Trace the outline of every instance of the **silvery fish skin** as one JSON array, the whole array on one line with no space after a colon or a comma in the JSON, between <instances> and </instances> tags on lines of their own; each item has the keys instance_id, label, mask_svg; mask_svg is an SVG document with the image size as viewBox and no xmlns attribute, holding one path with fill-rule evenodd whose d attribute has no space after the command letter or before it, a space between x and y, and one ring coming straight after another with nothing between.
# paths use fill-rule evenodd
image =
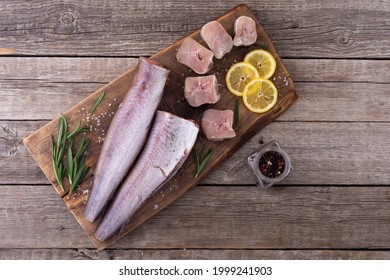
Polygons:
<instances>
[{"instance_id":1,"label":"silvery fish skin","mask_svg":"<svg viewBox=\"0 0 390 280\"><path fill-rule=\"evenodd\" d=\"M155 192L177 172L190 153L195 142L199 131L198 125L192 121L181 118L169 113L161 111L157 111L155 121L145 147L136 164L124 181L100 224L97 229L95 235L100 241L104 241L111 236L126 224L145 201L149 197Z\"/></svg>"},{"instance_id":2,"label":"silvery fish skin","mask_svg":"<svg viewBox=\"0 0 390 280\"><path fill-rule=\"evenodd\" d=\"M91 191L84 214L85 219L94 222L112 196L132 165L144 144L154 116L161 99L163 91L169 72L169 70L146 58L140 58L132 83L128 92L113 118L106 136L97 164L95 172Z\"/></svg>"}]
</instances>

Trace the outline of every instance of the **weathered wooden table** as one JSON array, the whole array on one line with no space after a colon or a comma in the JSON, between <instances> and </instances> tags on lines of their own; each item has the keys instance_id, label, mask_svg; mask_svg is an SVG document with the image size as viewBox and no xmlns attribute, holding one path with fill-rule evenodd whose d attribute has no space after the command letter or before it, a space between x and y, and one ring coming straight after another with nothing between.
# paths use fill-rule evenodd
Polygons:
<instances>
[{"instance_id":1,"label":"weathered wooden table","mask_svg":"<svg viewBox=\"0 0 390 280\"><path fill-rule=\"evenodd\" d=\"M390 146L389 142L390 70L390 1L335 1L250 1L246 2L269 34L295 82L300 98L284 115L259 133L198 186L130 234L103 252L97 251L42 173L22 143L22 139L135 64L138 56L149 56L235 6L240 1L179 1L40 1L2 1L0 6L0 77L0 259L7 259L241 259L390 259ZM263 143L277 139L289 153L295 170L282 184L267 191L261 191L255 186L245 162L246 157Z\"/></svg>"}]
</instances>

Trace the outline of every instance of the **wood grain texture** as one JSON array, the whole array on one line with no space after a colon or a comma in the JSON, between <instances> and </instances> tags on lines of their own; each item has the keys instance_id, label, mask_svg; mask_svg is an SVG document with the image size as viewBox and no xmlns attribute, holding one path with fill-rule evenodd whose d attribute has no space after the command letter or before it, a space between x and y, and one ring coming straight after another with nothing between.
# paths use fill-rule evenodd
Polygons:
<instances>
[{"instance_id":1,"label":"wood grain texture","mask_svg":"<svg viewBox=\"0 0 390 280\"><path fill-rule=\"evenodd\" d=\"M385 122L389 121L390 101L388 97L390 90L390 84L374 83L368 83L308 82L295 82L297 92L305 98L297 100L293 106L280 117L277 121L318 121L325 122L330 121ZM40 81L0 81L1 106L0 119L7 120L49 120L58 116L60 112L64 112L71 106L89 96L91 92L101 88L102 83L77 83L69 82L63 83Z\"/></svg>"},{"instance_id":2,"label":"wood grain texture","mask_svg":"<svg viewBox=\"0 0 390 280\"><path fill-rule=\"evenodd\" d=\"M116 242L113 248L120 249L239 249L329 249L333 248L356 249L390 249L390 188L369 186L363 187L295 187L289 186L273 188L265 192L255 187L197 187L192 189L181 198L138 228L131 234ZM0 230L1 234L0 247L13 249L22 248L92 248L93 246L64 204L59 202L57 195L51 186L15 186L0 186L1 193Z\"/></svg>"},{"instance_id":3,"label":"wood grain texture","mask_svg":"<svg viewBox=\"0 0 390 280\"><path fill-rule=\"evenodd\" d=\"M362 123L340 122L274 122L257 134L226 161L200 183L213 185L246 184L253 184L254 180L245 162L246 158L263 144L276 138L285 148L291 157L294 170L281 184L322 185L332 184L343 185L355 184L360 185L387 185L390 180L388 154L390 154L390 148L388 144L388 137L390 129L390 123ZM0 126L0 184L12 184L16 182L20 184L45 184L49 183L22 143L22 137L34 131L47 122L44 121L1 121ZM4 130L12 132L4 135Z\"/></svg>"},{"instance_id":4,"label":"wood grain texture","mask_svg":"<svg viewBox=\"0 0 390 280\"><path fill-rule=\"evenodd\" d=\"M303 98L297 100L295 104L277 120L292 121L380 121L385 122L389 120L390 102L388 96L390 89L390 75L382 75L390 69L390 60L296 59L285 59L286 66L294 81L298 91ZM0 108L0 119L13 120L51 119L86 97L117 76L136 64L136 59L124 58L27 58L2 57L0 61Z\"/></svg>"},{"instance_id":5,"label":"wood grain texture","mask_svg":"<svg viewBox=\"0 0 390 280\"><path fill-rule=\"evenodd\" d=\"M80 249L0 249L0 259L11 260L29 260L33 259L46 260L146 260L227 260L233 259L237 260L330 260L386 260L390 259L390 250L383 251L367 250L244 250L215 249L211 250L203 249L171 249L167 250L149 249L144 250L130 249L109 249L102 251L91 249L78 248Z\"/></svg>"},{"instance_id":6,"label":"wood grain texture","mask_svg":"<svg viewBox=\"0 0 390 280\"><path fill-rule=\"evenodd\" d=\"M22 143L23 138L134 65L138 55L150 56L239 3L239 1L182 1L178 2L125 0L45 1L2 0L0 7L0 56L0 73L0 259L263 259L390 259L389 211L388 138L389 84L390 54L389 19L390 6L388 0L310 1L306 0L246 1L270 36L297 86L300 97L291 109L258 134L229 160L203 181L211 186L195 188L123 240L103 252L95 250L53 189ZM258 147L258 143L276 138L293 154L295 171L288 179L290 184L305 184L301 188L288 185L275 187L274 193L258 193L254 187L242 186L254 182L245 169L244 157ZM338 187L323 187L330 179ZM369 168L363 168L364 159L368 160ZM346 168L350 171L343 174L339 169ZM353 182L366 186L352 187ZM222 249L210 249L217 244ZM241 184L227 187L222 184Z\"/></svg>"},{"instance_id":7,"label":"wood grain texture","mask_svg":"<svg viewBox=\"0 0 390 280\"><path fill-rule=\"evenodd\" d=\"M156 192L147 199L142 206L132 217L130 221L115 234L103 242L95 238L94 233L100 222L99 218L92 224L84 218L84 210L95 166L102 144L99 139L104 138L112 118L111 113L116 111L121 101L128 91L133 73L133 69L128 71L71 108L64 113L72 130L82 119L83 126L90 125L90 133L86 136L91 140L85 161L91 170L75 193L67 195L69 187L65 184L65 191L60 189L55 180L51 159L50 143L51 135L56 135L58 118L54 120L24 139L24 143L44 173L64 200L81 226L98 249L103 249L130 232L174 201L192 187L197 185L205 176L223 162L240 147L261 129L273 121L292 105L297 98L295 87L285 67L264 30L246 5L239 5L216 19L222 24L228 33L234 34L234 23L237 18L243 15L249 16L255 20L257 25L257 41L266 46L275 58L277 65L275 75L282 79L274 82L278 89L278 100L274 107L264 114L253 114L240 102L239 119L244 124L235 128L236 136L228 141L218 142L207 141L203 134L199 134L194 147L199 149L205 144L214 151L213 156L200 175L194 180L196 168L195 163L192 157L184 163L179 171ZM199 124L205 108L194 108L188 105L183 96L184 78L194 75L193 71L176 60L177 50L184 38L150 58L154 60L171 70L159 108L186 119L192 119ZM222 59L214 61L213 69L208 73L215 74L219 82L224 86L224 77L231 64L237 61L243 61L245 55L256 46L235 48ZM220 109L234 108L236 96L230 94L225 86L219 89L221 100L211 108ZM99 118L95 124L88 122L89 116L85 114L102 91L106 93L104 101L109 103L100 105L91 117L93 119ZM199 29L188 36L203 44Z\"/></svg>"},{"instance_id":8,"label":"wood grain texture","mask_svg":"<svg viewBox=\"0 0 390 280\"><path fill-rule=\"evenodd\" d=\"M173 3L164 1L130 1L116 0L112 1L80 0L70 2L46 1L36 1L32 2L7 0L2 2L0 25L0 46L7 48L15 48L17 53L23 55L107 56L143 56L152 54L171 44L186 34L198 28L227 10L241 3L241 1L182 1ZM266 29L282 56L297 57L353 57L390 58L389 24L387 18L390 8L387 1L373 0L367 6L367 2L350 0L341 2L336 0L324 1L314 1L300 0L292 2L287 0L273 1L268 0L262 1L248 0L246 2Z\"/></svg>"},{"instance_id":9,"label":"wood grain texture","mask_svg":"<svg viewBox=\"0 0 390 280\"><path fill-rule=\"evenodd\" d=\"M0 81L19 81L28 83L34 80L55 83L107 83L129 69L135 66L137 62L137 58L95 57L0 57ZM390 68L390 60L328 59L296 59L286 58L282 60L295 82L339 82L384 83L390 84L390 77L382 73Z\"/></svg>"},{"instance_id":10,"label":"wood grain texture","mask_svg":"<svg viewBox=\"0 0 390 280\"><path fill-rule=\"evenodd\" d=\"M37 165L31 155L23 144L23 139L45 123L46 122L26 121L28 122L20 121L0 121L0 184L32 184L44 180L47 182L41 170L37 168Z\"/></svg>"}]
</instances>

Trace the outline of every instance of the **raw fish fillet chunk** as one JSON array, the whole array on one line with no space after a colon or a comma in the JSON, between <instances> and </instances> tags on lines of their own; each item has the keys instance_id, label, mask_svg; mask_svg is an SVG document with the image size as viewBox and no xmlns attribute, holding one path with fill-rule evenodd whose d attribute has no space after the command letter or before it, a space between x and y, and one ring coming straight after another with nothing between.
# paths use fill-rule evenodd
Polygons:
<instances>
[{"instance_id":1,"label":"raw fish fillet chunk","mask_svg":"<svg viewBox=\"0 0 390 280\"><path fill-rule=\"evenodd\" d=\"M233 125L233 116L234 114L232 110L223 110L209 109L204 112L202 117L201 124L202 129L206 136L208 140L215 141L220 141L232 138L236 136L236 134L232 127Z\"/></svg>"},{"instance_id":2,"label":"raw fish fillet chunk","mask_svg":"<svg viewBox=\"0 0 390 280\"><path fill-rule=\"evenodd\" d=\"M204 104L213 104L217 103L220 99L220 95L218 91L218 84L217 79L215 75L208 75L210 76L187 77L185 81L185 97L187 101L192 107L196 107L200 106Z\"/></svg>"},{"instance_id":3,"label":"raw fish fillet chunk","mask_svg":"<svg viewBox=\"0 0 390 280\"><path fill-rule=\"evenodd\" d=\"M144 148L136 164L125 179L102 221L99 225L95 234L99 240L104 241L126 225L126 224L147 199L169 180L180 168L190 153L196 140L199 129L198 125L192 121L181 118L167 112L157 111L153 126Z\"/></svg>"},{"instance_id":4,"label":"raw fish fillet chunk","mask_svg":"<svg viewBox=\"0 0 390 280\"><path fill-rule=\"evenodd\" d=\"M234 24L235 38L234 36L233 42L234 46L248 46L253 44L256 42L257 38L256 24L254 20L252 18L245 16L239 16L241 17L237 18Z\"/></svg>"},{"instance_id":5,"label":"raw fish fillet chunk","mask_svg":"<svg viewBox=\"0 0 390 280\"><path fill-rule=\"evenodd\" d=\"M233 46L233 42L231 37L220 23L216 21L211 21L203 26L200 33L202 38L213 52L215 57L220 60L225 54L230 52Z\"/></svg>"},{"instance_id":6,"label":"raw fish fillet chunk","mask_svg":"<svg viewBox=\"0 0 390 280\"><path fill-rule=\"evenodd\" d=\"M208 72L212 68L213 64L213 58L214 54L209 50L197 42L193 39L187 36L183 41L177 52L176 57L179 62L187 66L197 73L200 74L204 74Z\"/></svg>"}]
</instances>

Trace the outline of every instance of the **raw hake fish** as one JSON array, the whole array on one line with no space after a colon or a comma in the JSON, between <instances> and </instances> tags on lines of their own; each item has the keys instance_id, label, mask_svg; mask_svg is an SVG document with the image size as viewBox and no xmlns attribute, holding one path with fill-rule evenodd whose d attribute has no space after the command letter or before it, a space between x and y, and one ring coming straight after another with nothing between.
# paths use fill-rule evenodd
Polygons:
<instances>
[{"instance_id":1,"label":"raw hake fish","mask_svg":"<svg viewBox=\"0 0 390 280\"><path fill-rule=\"evenodd\" d=\"M240 17L236 19L234 24L235 38L234 36L233 42L234 46L248 46L253 44L256 42L257 38L256 24L254 20L251 18L247 16L240 16Z\"/></svg>"},{"instance_id":2,"label":"raw hake fish","mask_svg":"<svg viewBox=\"0 0 390 280\"><path fill-rule=\"evenodd\" d=\"M151 60L144 58L140 58L129 90L123 101L120 105L110 125L101 151L99 157L94 175L91 193L88 199L84 216L88 220L92 222L96 219L112 196L130 168L143 146L157 108L160 102L169 71Z\"/></svg>"},{"instance_id":3,"label":"raw hake fish","mask_svg":"<svg viewBox=\"0 0 390 280\"><path fill-rule=\"evenodd\" d=\"M236 133L232 127L233 125L233 116L234 114L232 110L225 110L207 109L203 114L201 122L202 129L206 136L208 140L215 141L221 141L225 139L229 139L235 137Z\"/></svg>"},{"instance_id":4,"label":"raw hake fish","mask_svg":"<svg viewBox=\"0 0 390 280\"><path fill-rule=\"evenodd\" d=\"M212 51L217 59L221 59L225 54L230 52L233 46L233 42L231 37L226 31L222 25L217 21L211 21L203 26L200 33L202 38L208 46Z\"/></svg>"},{"instance_id":5,"label":"raw hake fish","mask_svg":"<svg viewBox=\"0 0 390 280\"><path fill-rule=\"evenodd\" d=\"M204 74L208 72L212 68L213 64L213 58L214 54L209 50L197 42L193 39L187 36L183 41L177 52L176 57L179 62L187 66L197 73L200 74Z\"/></svg>"},{"instance_id":6,"label":"raw hake fish","mask_svg":"<svg viewBox=\"0 0 390 280\"><path fill-rule=\"evenodd\" d=\"M196 107L200 106L204 104L213 104L217 103L220 99L220 95L218 91L218 86L217 79L215 75L208 75L210 76L187 77L185 81L185 97L187 101L192 107Z\"/></svg>"},{"instance_id":7,"label":"raw hake fish","mask_svg":"<svg viewBox=\"0 0 390 280\"><path fill-rule=\"evenodd\" d=\"M170 113L161 111L157 111L155 120L144 149L134 167L127 176L120 188L104 217L97 229L95 235L100 241L104 241L126 225L129 220L145 201L176 173L188 156L196 140L199 129L196 123L176 116Z\"/></svg>"}]
</instances>

